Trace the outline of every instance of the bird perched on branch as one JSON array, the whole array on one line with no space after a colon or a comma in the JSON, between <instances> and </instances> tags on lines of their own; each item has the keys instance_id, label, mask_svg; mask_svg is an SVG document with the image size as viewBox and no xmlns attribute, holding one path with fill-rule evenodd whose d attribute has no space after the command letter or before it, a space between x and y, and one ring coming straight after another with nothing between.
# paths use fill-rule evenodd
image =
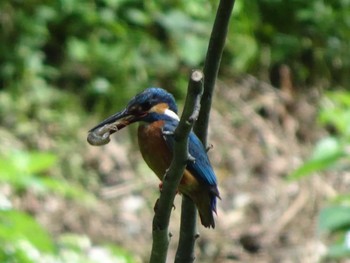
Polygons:
<instances>
[{"instance_id":1,"label":"bird perched on branch","mask_svg":"<svg viewBox=\"0 0 350 263\"><path fill-rule=\"evenodd\" d=\"M148 166L152 169L161 181L170 165L172 159L174 140L173 134L179 122L179 118L177 114L177 107L173 96L162 88L148 88L141 93L135 96L127 105L125 109L109 117L89 131L88 142L93 145L104 145L110 141L110 135L127 126L135 122L140 122L138 130L138 141L140 150L143 157ZM179 192L190 197L198 209L202 225L214 228L215 224L213 213L216 212L216 204L217 198L220 198L215 174L209 160L204 146L195 134L192 131L189 136L188 145L188 150L191 157L188 161L185 171L178 187Z\"/></svg>"}]
</instances>

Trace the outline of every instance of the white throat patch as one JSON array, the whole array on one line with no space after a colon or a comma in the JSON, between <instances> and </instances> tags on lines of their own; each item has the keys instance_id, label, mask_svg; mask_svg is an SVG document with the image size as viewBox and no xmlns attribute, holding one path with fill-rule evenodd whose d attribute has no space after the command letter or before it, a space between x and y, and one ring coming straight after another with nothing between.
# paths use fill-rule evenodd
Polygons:
<instances>
[{"instance_id":1,"label":"white throat patch","mask_svg":"<svg viewBox=\"0 0 350 263\"><path fill-rule=\"evenodd\" d=\"M164 114L178 121L180 121L180 120L177 114L171 110L170 109L166 109L164 112Z\"/></svg>"}]
</instances>

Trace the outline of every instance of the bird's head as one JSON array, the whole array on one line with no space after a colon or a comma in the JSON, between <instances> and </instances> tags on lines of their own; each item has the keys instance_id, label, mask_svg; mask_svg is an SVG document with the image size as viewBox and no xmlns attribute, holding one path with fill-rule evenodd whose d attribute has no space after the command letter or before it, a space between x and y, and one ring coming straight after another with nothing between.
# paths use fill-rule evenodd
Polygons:
<instances>
[{"instance_id":1,"label":"bird's head","mask_svg":"<svg viewBox=\"0 0 350 263\"><path fill-rule=\"evenodd\" d=\"M151 122L164 119L179 120L177 113L177 108L174 97L169 93L163 89L159 88L148 88L134 97L127 105L125 109L109 117L90 130L87 139L90 144L95 145L104 145L110 141L109 136L113 133L135 122L141 121L146 122Z\"/></svg>"}]
</instances>

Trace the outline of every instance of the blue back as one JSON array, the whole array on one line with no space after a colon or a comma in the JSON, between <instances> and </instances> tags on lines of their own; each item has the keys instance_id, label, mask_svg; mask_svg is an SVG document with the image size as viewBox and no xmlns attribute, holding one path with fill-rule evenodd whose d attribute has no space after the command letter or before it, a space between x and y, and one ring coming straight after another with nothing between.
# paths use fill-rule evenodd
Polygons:
<instances>
[{"instance_id":1,"label":"blue back","mask_svg":"<svg viewBox=\"0 0 350 263\"><path fill-rule=\"evenodd\" d=\"M198 180L209 186L216 186L217 182L215 174L211 165L205 149L203 145L197 136L192 132L191 132L189 136L188 146L190 155L195 158L195 161L188 161L187 168L193 175ZM162 131L169 132L174 132L179 122L175 120L166 121ZM169 148L173 151L174 141L174 136L166 134L164 137Z\"/></svg>"}]
</instances>

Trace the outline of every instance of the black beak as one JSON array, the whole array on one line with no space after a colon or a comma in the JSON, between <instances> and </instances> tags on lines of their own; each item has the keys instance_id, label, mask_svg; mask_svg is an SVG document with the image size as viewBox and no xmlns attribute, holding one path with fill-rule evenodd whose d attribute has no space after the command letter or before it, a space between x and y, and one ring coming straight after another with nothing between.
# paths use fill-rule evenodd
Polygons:
<instances>
[{"instance_id":1,"label":"black beak","mask_svg":"<svg viewBox=\"0 0 350 263\"><path fill-rule=\"evenodd\" d=\"M110 135L125 127L134 122L138 121L139 117L129 113L127 109L124 109L124 110L113 115L109 117L100 123L90 130L88 134L87 141L92 145L97 145L95 146L107 144L110 140Z\"/></svg>"}]
</instances>

